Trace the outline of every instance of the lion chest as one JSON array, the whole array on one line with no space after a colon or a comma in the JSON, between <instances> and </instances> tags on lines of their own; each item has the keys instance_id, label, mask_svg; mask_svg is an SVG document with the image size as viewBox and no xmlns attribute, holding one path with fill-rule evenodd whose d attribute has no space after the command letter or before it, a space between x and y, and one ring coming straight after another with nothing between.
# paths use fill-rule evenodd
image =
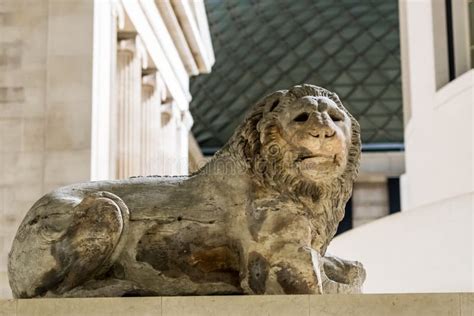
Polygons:
<instances>
[{"instance_id":1,"label":"lion chest","mask_svg":"<svg viewBox=\"0 0 474 316\"><path fill-rule=\"evenodd\" d=\"M311 238L311 224L306 211L303 206L287 200L264 200L262 201L256 200L249 208L246 213L248 229L255 241L259 242L263 242L270 239L291 242L296 242L302 244L310 244Z\"/></svg>"}]
</instances>

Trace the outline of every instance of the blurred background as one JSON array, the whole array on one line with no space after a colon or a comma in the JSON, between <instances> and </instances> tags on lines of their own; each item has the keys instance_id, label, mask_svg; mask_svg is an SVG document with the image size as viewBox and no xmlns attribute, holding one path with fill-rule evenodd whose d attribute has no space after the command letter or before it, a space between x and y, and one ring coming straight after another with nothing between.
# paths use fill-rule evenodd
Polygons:
<instances>
[{"instance_id":1,"label":"blurred background","mask_svg":"<svg viewBox=\"0 0 474 316\"><path fill-rule=\"evenodd\" d=\"M474 292L474 250L473 245L474 179L474 2L470 0L71 0L0 0L0 297L11 297L7 275L8 253L18 225L32 204L45 193L64 185L91 180L120 179L143 175L186 175L198 169L227 141L250 107L268 93L303 83L318 85L335 92L362 126L363 150L360 173L337 235L329 249L332 254L363 262L368 272L365 288L366 293L413 292Z\"/></svg>"}]
</instances>

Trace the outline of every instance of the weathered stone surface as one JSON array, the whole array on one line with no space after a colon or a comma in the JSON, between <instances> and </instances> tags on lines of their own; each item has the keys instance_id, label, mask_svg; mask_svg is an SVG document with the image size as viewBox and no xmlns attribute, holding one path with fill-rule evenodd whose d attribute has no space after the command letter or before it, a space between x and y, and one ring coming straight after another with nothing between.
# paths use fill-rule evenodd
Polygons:
<instances>
[{"instance_id":1,"label":"weathered stone surface","mask_svg":"<svg viewBox=\"0 0 474 316\"><path fill-rule=\"evenodd\" d=\"M284 295L252 296L212 296L160 297L106 298L77 298L0 300L0 316L27 316L38 315L73 316L77 315L100 316L133 315L140 316L144 315L163 316L191 315L196 316L203 315L207 316L234 315L259 316L263 315L280 316L306 315L377 316L416 316L449 315L472 316L473 293L445 293L429 294L382 294L346 295Z\"/></svg>"},{"instance_id":2,"label":"weathered stone surface","mask_svg":"<svg viewBox=\"0 0 474 316\"><path fill-rule=\"evenodd\" d=\"M358 172L360 149L359 125L345 109L335 94L316 86L304 85L273 93L257 103L226 146L202 169L188 177L139 177L126 180L82 183L61 188L44 196L30 209L19 228L9 256L9 279L15 298L171 295L359 293L366 274L361 264L325 255L326 249L344 215L344 207L351 194L353 182Z\"/></svg>"},{"instance_id":3,"label":"weathered stone surface","mask_svg":"<svg viewBox=\"0 0 474 316\"><path fill-rule=\"evenodd\" d=\"M14 300L0 300L0 316L6 316L15 315L16 313L17 302Z\"/></svg>"}]
</instances>

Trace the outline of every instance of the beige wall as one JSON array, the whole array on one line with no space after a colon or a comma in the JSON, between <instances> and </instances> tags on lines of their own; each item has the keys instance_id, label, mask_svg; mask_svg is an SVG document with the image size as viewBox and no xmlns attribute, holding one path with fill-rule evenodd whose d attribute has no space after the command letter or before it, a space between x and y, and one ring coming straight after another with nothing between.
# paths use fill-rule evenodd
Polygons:
<instances>
[{"instance_id":1,"label":"beige wall","mask_svg":"<svg viewBox=\"0 0 474 316\"><path fill-rule=\"evenodd\" d=\"M10 292L6 277L7 255L15 232L25 213L34 202L45 193L56 187L78 181L88 180L90 172L92 50L92 2L52 0L48 1L26 0L2 0L0 8L0 105L0 297L10 297Z\"/></svg>"},{"instance_id":2,"label":"beige wall","mask_svg":"<svg viewBox=\"0 0 474 316\"><path fill-rule=\"evenodd\" d=\"M389 203L388 178L393 177L398 177L405 172L404 152L363 152L361 156L361 161L358 179L354 185L352 199L352 207L353 227L357 227L366 224L383 217L389 215Z\"/></svg>"},{"instance_id":3,"label":"beige wall","mask_svg":"<svg viewBox=\"0 0 474 316\"><path fill-rule=\"evenodd\" d=\"M353 226L354 228L371 222L389 214L389 203L388 188L386 178L382 178L377 181L356 182L353 189L352 202L352 208Z\"/></svg>"}]
</instances>

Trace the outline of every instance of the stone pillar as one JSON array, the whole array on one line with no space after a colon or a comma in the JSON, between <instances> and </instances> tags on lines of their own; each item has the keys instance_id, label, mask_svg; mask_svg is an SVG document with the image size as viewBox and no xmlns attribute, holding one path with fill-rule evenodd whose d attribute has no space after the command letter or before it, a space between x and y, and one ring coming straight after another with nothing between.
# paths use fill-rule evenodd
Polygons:
<instances>
[{"instance_id":1,"label":"stone pillar","mask_svg":"<svg viewBox=\"0 0 474 316\"><path fill-rule=\"evenodd\" d=\"M117 55L117 114L118 126L117 148L118 152L117 159L117 167L118 179L140 174L140 137L139 130L140 126L141 84L141 63L135 47L135 39L119 40Z\"/></svg>"},{"instance_id":2,"label":"stone pillar","mask_svg":"<svg viewBox=\"0 0 474 316\"><path fill-rule=\"evenodd\" d=\"M115 106L116 102L115 89L116 72L117 64L117 39L118 21L120 16L118 3L113 0L94 1L94 34L93 38L94 42L93 56L92 105L91 170L91 180L104 180L116 177L116 149L113 147L116 143L116 119Z\"/></svg>"},{"instance_id":3,"label":"stone pillar","mask_svg":"<svg viewBox=\"0 0 474 316\"><path fill-rule=\"evenodd\" d=\"M159 158L158 154L162 146L161 133L162 135L161 126L161 99L159 93L161 92L155 88L155 92L153 96L153 99L149 106L150 114L149 144L149 162L150 174L156 175L159 174Z\"/></svg>"},{"instance_id":4,"label":"stone pillar","mask_svg":"<svg viewBox=\"0 0 474 316\"><path fill-rule=\"evenodd\" d=\"M162 129L162 146L159 154L160 168L160 173L163 175L176 175L177 171L177 166L178 156L176 151L178 139L177 136L177 115L176 106L172 100L162 105L162 115L161 119Z\"/></svg>"},{"instance_id":5,"label":"stone pillar","mask_svg":"<svg viewBox=\"0 0 474 316\"><path fill-rule=\"evenodd\" d=\"M132 66L131 73L133 77L132 87L133 95L133 102L130 103L131 108L130 109L130 145L131 151L130 158L131 156L130 165L130 176L135 176L140 175L141 157L140 158L141 146L141 114L142 106L141 108L142 80L142 60L137 49L135 53ZM135 44L139 41L139 37L136 37Z\"/></svg>"},{"instance_id":6,"label":"stone pillar","mask_svg":"<svg viewBox=\"0 0 474 316\"><path fill-rule=\"evenodd\" d=\"M159 163L158 169L160 175L167 175L169 171L166 165L167 156L167 152L169 149L169 129L170 129L172 113L171 113L169 104L163 104L161 110L161 133L160 138L162 146L160 146L158 154L158 165Z\"/></svg>"},{"instance_id":7,"label":"stone pillar","mask_svg":"<svg viewBox=\"0 0 474 316\"><path fill-rule=\"evenodd\" d=\"M151 160L150 157L151 153L150 149L151 123L151 103L153 102L154 86L148 83L144 83L142 86L142 106L141 129L141 175L150 175L150 164Z\"/></svg>"},{"instance_id":8,"label":"stone pillar","mask_svg":"<svg viewBox=\"0 0 474 316\"><path fill-rule=\"evenodd\" d=\"M170 145L178 140L169 137L173 136L166 132L168 129L161 130L162 121L161 112L162 108L161 103L166 96L162 94L165 88L158 74L154 72L143 77L142 94L142 110L141 139L142 149L141 151L142 175L163 175L163 166L168 164L163 149L169 149ZM150 73L151 69L146 69L144 73ZM168 121L165 116L165 121Z\"/></svg>"},{"instance_id":9,"label":"stone pillar","mask_svg":"<svg viewBox=\"0 0 474 316\"><path fill-rule=\"evenodd\" d=\"M152 141L154 145L152 149L153 174L160 175L165 175L164 166L164 156L167 138L165 125L169 122L171 116L168 110L169 108L166 100L167 98L167 88L160 73L156 73L156 94L157 100L156 105L153 109L153 137Z\"/></svg>"},{"instance_id":10,"label":"stone pillar","mask_svg":"<svg viewBox=\"0 0 474 316\"><path fill-rule=\"evenodd\" d=\"M143 77L142 94L142 108L141 131L141 162L142 166L141 171L142 175L146 175L157 174L156 166L158 162L156 153L158 152L160 128L160 117L159 113L161 101L160 99L159 90L156 84L156 74L150 74Z\"/></svg>"},{"instance_id":11,"label":"stone pillar","mask_svg":"<svg viewBox=\"0 0 474 316\"><path fill-rule=\"evenodd\" d=\"M189 111L180 113L180 119L178 127L178 144L177 153L179 158L177 174L182 175L187 175L189 172L189 132L191 127L193 123L192 117Z\"/></svg>"}]
</instances>

